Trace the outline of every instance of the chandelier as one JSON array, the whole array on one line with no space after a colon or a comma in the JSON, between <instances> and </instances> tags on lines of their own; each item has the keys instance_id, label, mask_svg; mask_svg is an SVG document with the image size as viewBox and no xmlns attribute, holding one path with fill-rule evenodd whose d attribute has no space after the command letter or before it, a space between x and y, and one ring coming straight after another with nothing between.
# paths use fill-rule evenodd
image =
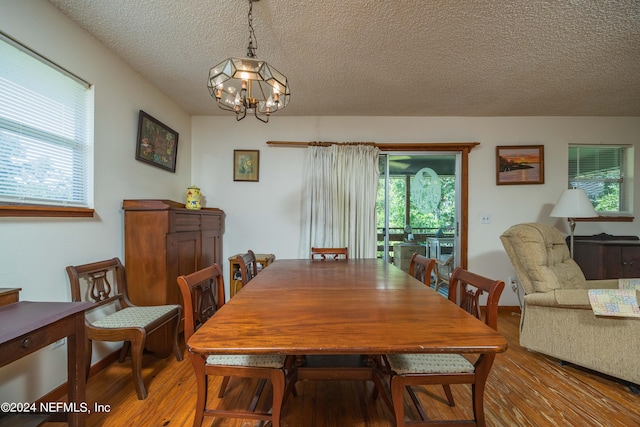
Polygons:
<instances>
[{"instance_id":1,"label":"chandelier","mask_svg":"<svg viewBox=\"0 0 640 427\"><path fill-rule=\"evenodd\" d=\"M237 121L241 120L246 117L247 112L252 113L262 122L267 123L271 114L286 107L290 98L290 89L286 77L266 62L256 58L257 42L252 23L252 3L260 0L249 0L248 20L249 38L246 58L229 58L210 69L208 84L208 88L211 95L216 101L219 107L224 110L235 112Z\"/></svg>"}]
</instances>

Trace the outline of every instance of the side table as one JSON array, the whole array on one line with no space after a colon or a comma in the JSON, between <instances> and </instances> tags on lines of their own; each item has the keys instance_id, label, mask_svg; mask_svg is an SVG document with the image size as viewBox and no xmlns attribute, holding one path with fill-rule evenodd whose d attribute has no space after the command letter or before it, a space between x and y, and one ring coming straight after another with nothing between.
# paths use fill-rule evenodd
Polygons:
<instances>
[{"instance_id":1,"label":"side table","mask_svg":"<svg viewBox=\"0 0 640 427\"><path fill-rule=\"evenodd\" d=\"M81 409L86 404L85 397L86 388L85 351L85 319L84 310L91 306L91 302L34 302L20 301L0 307L0 366L4 366L38 350L63 338L67 338L68 403L75 402L75 408ZM70 426L85 426L87 413L80 410L71 412L50 414L58 421L57 416L66 416Z\"/></svg>"}]
</instances>

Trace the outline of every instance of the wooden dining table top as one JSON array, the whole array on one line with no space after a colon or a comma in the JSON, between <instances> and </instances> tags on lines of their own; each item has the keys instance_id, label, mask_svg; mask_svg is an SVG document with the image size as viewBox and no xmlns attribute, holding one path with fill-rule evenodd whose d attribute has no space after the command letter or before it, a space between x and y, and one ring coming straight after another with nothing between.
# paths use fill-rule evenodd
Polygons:
<instances>
[{"instance_id":1,"label":"wooden dining table top","mask_svg":"<svg viewBox=\"0 0 640 427\"><path fill-rule=\"evenodd\" d=\"M274 354L297 355L330 354L440 353L497 353L507 350L507 339L433 290L396 267L382 260L372 259L359 259L335 261L300 260L279 260L267 267L245 286L190 338L188 344L191 352L202 354Z\"/></svg>"}]
</instances>

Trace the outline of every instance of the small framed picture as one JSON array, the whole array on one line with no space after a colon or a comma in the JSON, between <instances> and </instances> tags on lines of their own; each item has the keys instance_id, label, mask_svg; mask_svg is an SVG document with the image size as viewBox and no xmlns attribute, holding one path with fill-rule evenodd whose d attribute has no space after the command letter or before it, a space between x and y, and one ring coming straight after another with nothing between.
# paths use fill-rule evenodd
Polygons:
<instances>
[{"instance_id":1,"label":"small framed picture","mask_svg":"<svg viewBox=\"0 0 640 427\"><path fill-rule=\"evenodd\" d=\"M177 156L178 133L156 119L141 110L140 109L139 116L138 133L136 145L136 152L135 159L152 165L175 173Z\"/></svg>"},{"instance_id":2,"label":"small framed picture","mask_svg":"<svg viewBox=\"0 0 640 427\"><path fill-rule=\"evenodd\" d=\"M234 150L234 173L233 177L234 181L246 181L259 182L259 150Z\"/></svg>"},{"instance_id":3,"label":"small framed picture","mask_svg":"<svg viewBox=\"0 0 640 427\"><path fill-rule=\"evenodd\" d=\"M496 185L502 185L544 184L544 145L523 145L521 146L496 146Z\"/></svg>"}]
</instances>

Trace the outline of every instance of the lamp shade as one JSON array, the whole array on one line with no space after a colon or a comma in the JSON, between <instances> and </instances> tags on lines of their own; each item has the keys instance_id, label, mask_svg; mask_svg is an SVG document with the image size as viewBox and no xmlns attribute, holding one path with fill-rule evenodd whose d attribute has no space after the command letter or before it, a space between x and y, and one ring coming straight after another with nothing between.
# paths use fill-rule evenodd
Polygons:
<instances>
[{"instance_id":1,"label":"lamp shade","mask_svg":"<svg viewBox=\"0 0 640 427\"><path fill-rule=\"evenodd\" d=\"M563 190L564 191L550 214L551 217L578 218L586 218L597 217L598 215L588 198L586 193L583 189L577 188Z\"/></svg>"}]
</instances>

